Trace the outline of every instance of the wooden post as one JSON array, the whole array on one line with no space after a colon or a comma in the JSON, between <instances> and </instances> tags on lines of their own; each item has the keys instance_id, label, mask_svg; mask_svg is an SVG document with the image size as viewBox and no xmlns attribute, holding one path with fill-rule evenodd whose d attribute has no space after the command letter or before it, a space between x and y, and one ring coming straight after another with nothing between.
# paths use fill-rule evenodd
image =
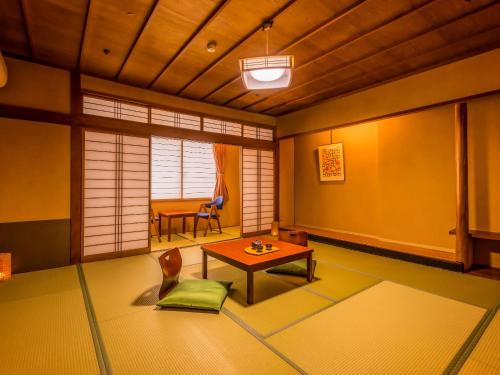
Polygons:
<instances>
[{"instance_id":1,"label":"wooden post","mask_svg":"<svg viewBox=\"0 0 500 375\"><path fill-rule=\"evenodd\" d=\"M78 124L77 120L82 111L82 103L81 88L80 73L72 70L71 75L71 116L72 120L71 127L71 174L70 185L71 195L70 200L71 232L70 264L81 263L82 243L81 239L82 233L82 179L83 175L82 171L83 165L82 144L83 130Z\"/></svg>"},{"instance_id":2,"label":"wooden post","mask_svg":"<svg viewBox=\"0 0 500 375\"><path fill-rule=\"evenodd\" d=\"M469 231L468 194L468 168L467 145L467 103L460 103L455 105L455 150L456 172L456 261L463 263L464 271L469 270L473 263L473 256Z\"/></svg>"}]
</instances>

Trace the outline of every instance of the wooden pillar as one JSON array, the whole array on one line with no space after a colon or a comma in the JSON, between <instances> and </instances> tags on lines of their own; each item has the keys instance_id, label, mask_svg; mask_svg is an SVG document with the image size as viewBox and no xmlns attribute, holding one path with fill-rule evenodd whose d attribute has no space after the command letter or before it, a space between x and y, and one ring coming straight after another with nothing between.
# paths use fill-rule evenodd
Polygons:
<instances>
[{"instance_id":1,"label":"wooden pillar","mask_svg":"<svg viewBox=\"0 0 500 375\"><path fill-rule=\"evenodd\" d=\"M82 245L81 240L82 232L82 170L83 166L82 143L83 132L77 120L82 111L81 80L80 73L76 71L71 71L71 87L70 91L71 99L71 168L70 189L71 193L70 202L71 229L70 234L71 238L70 261L71 264L81 263L81 249Z\"/></svg>"},{"instance_id":2,"label":"wooden pillar","mask_svg":"<svg viewBox=\"0 0 500 375\"><path fill-rule=\"evenodd\" d=\"M469 230L468 193L468 168L467 145L467 103L460 103L455 105L455 151L456 173L456 260L464 264L464 271L469 270L473 263L473 255Z\"/></svg>"}]
</instances>

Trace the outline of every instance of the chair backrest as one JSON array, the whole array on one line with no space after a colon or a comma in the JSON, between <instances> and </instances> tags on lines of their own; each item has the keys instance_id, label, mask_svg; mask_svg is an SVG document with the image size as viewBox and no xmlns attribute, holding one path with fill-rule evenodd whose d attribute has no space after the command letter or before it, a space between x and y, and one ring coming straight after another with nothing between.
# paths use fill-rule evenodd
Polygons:
<instances>
[{"instance_id":1,"label":"chair backrest","mask_svg":"<svg viewBox=\"0 0 500 375\"><path fill-rule=\"evenodd\" d=\"M218 209L222 209L222 205L224 200L223 197L224 196L216 196L211 202L207 204L207 208L208 207L216 206Z\"/></svg>"},{"instance_id":2,"label":"chair backrest","mask_svg":"<svg viewBox=\"0 0 500 375\"><path fill-rule=\"evenodd\" d=\"M178 284L179 275L182 267L182 258L180 252L178 248L174 248L166 251L159 257L159 262L162 270L163 276L163 281L160 289L159 294L160 299L164 297L168 292L173 287Z\"/></svg>"},{"instance_id":3,"label":"chair backrest","mask_svg":"<svg viewBox=\"0 0 500 375\"><path fill-rule=\"evenodd\" d=\"M279 240L292 243L297 245L304 246L308 246L308 233L304 231L292 231L280 230L279 233Z\"/></svg>"}]
</instances>

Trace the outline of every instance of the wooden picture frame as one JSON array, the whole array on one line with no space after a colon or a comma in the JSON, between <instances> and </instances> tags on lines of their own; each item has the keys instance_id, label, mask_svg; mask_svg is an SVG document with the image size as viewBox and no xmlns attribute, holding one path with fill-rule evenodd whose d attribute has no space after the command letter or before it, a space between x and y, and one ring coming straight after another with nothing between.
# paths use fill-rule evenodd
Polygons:
<instances>
[{"instance_id":1,"label":"wooden picture frame","mask_svg":"<svg viewBox=\"0 0 500 375\"><path fill-rule=\"evenodd\" d=\"M331 145L320 146L318 149L318 156L320 177L320 181L345 181L344 168L344 164L343 143L329 144Z\"/></svg>"}]
</instances>

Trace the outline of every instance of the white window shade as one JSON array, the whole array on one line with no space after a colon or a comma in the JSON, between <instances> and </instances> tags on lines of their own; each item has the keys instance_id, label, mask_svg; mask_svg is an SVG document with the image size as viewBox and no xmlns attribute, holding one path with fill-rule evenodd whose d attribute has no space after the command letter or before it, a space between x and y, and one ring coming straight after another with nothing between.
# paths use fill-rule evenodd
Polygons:
<instances>
[{"instance_id":1,"label":"white window shade","mask_svg":"<svg viewBox=\"0 0 500 375\"><path fill-rule=\"evenodd\" d=\"M195 142L189 141L183 141L183 198L209 198L213 197L215 187L216 171L213 153L213 145L208 143Z\"/></svg>"},{"instance_id":2,"label":"white window shade","mask_svg":"<svg viewBox=\"0 0 500 375\"><path fill-rule=\"evenodd\" d=\"M242 233L249 234L270 230L274 217L274 153L270 151L250 149L244 148L242 157Z\"/></svg>"},{"instance_id":3,"label":"white window shade","mask_svg":"<svg viewBox=\"0 0 500 375\"><path fill-rule=\"evenodd\" d=\"M182 172L182 140L155 137L151 138L151 164L152 172L151 199L180 199L182 196L181 186Z\"/></svg>"},{"instance_id":4,"label":"white window shade","mask_svg":"<svg viewBox=\"0 0 500 375\"><path fill-rule=\"evenodd\" d=\"M83 255L88 256L106 253L148 248L149 240L149 139L145 138L123 136L115 134L92 132L86 131L84 139L84 143L83 244Z\"/></svg>"}]
</instances>

